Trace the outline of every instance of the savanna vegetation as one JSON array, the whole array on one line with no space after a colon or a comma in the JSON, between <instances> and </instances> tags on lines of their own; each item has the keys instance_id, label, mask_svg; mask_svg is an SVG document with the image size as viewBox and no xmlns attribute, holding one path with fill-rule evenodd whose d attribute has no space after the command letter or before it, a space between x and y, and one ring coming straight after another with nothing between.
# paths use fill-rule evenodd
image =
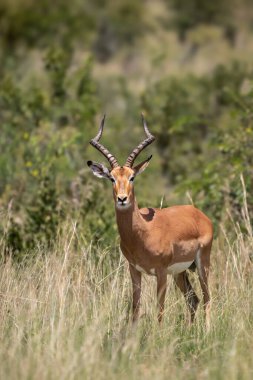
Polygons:
<instances>
[{"instance_id":1,"label":"savanna vegetation","mask_svg":"<svg viewBox=\"0 0 253 380\"><path fill-rule=\"evenodd\" d=\"M252 57L253 35L253 11L250 0L226 0L219 1L179 0L133 1L39 0L1 0L0 5L0 150L0 231L1 235L0 294L1 378L18 379L104 379L154 378L161 379L252 379L253 307L252 227L253 215L253 70ZM210 283L212 298L212 324L210 333L205 332L201 307L194 326L188 328L185 303L171 281L166 300L166 313L162 327L157 326L156 317L154 279L144 276L142 317L138 326L133 330L130 323L131 289L126 263L120 253L110 184L93 177L86 164L88 158L103 162L104 158L89 145L89 140L96 134L102 114L108 114L103 142L122 163L143 135L140 116L142 110L156 141L142 156L150 152L154 155L148 169L136 181L136 192L140 206L166 207L173 204L192 203L204 211L214 223L215 232ZM191 276L200 295L195 274Z\"/></svg>"}]
</instances>

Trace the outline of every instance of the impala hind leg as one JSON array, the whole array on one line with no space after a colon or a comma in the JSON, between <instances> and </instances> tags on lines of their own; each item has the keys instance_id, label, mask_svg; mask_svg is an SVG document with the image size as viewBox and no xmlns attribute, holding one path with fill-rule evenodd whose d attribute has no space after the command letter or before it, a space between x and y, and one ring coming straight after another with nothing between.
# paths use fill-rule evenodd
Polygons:
<instances>
[{"instance_id":1,"label":"impala hind leg","mask_svg":"<svg viewBox=\"0 0 253 380\"><path fill-rule=\"evenodd\" d=\"M162 271L157 273L157 291L158 311L158 322L161 323L163 317L164 311L165 299L167 283L167 273L164 271Z\"/></svg>"},{"instance_id":2,"label":"impala hind leg","mask_svg":"<svg viewBox=\"0 0 253 380\"><path fill-rule=\"evenodd\" d=\"M133 299L132 303L133 307L133 311L132 318L134 324L137 320L139 315L140 304L141 288L141 273L135 269L132 265L129 265L129 268L132 282L133 294Z\"/></svg>"},{"instance_id":3,"label":"impala hind leg","mask_svg":"<svg viewBox=\"0 0 253 380\"><path fill-rule=\"evenodd\" d=\"M191 324L194 320L196 312L199 302L199 300L194 290L193 289L188 277L187 271L183 271L185 272L180 273L174 277L175 282L176 284L183 294L185 298L188 307L190 311L190 318Z\"/></svg>"},{"instance_id":4,"label":"impala hind leg","mask_svg":"<svg viewBox=\"0 0 253 380\"><path fill-rule=\"evenodd\" d=\"M200 283L203 295L204 307L206 325L208 332L210 328L210 297L208 284L208 280L210 264L210 258L211 246L212 242L207 246L203 247L198 250L196 258L196 264Z\"/></svg>"}]
</instances>

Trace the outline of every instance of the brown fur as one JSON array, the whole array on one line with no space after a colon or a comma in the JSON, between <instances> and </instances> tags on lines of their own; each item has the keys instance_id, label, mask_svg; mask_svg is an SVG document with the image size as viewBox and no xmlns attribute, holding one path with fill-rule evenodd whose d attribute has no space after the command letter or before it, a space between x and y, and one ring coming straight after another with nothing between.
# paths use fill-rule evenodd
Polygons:
<instances>
[{"instance_id":1,"label":"brown fur","mask_svg":"<svg viewBox=\"0 0 253 380\"><path fill-rule=\"evenodd\" d=\"M200 280L204 297L205 311L208 308L209 300L208 284L207 284L210 259L210 254L213 235L213 231L212 224L208 217L195 207L189 205L177 206L162 209L148 208L139 209L135 198L133 185L129 182L129 178L136 170L124 167L113 169L111 173L116 180L113 190L115 203L119 194L127 197L131 205L126 210L118 209L116 203L116 216L121 242L120 244L122 252L129 262L132 280L134 289L140 285L141 274L136 269L136 265L142 268L148 274L152 274L151 271L155 269L155 274L158 280L158 296L160 307L159 322L162 318L166 288L167 268L176 263L191 261L195 261L197 252L200 248ZM175 280L181 290L186 298L191 314L191 319L193 321L198 302L196 301L197 297L193 291L190 283L185 271L175 276ZM133 314L134 320L137 318L140 300L140 291L133 290L134 306ZM187 286L182 286L181 276L185 279ZM189 291L192 296L187 296ZM207 314L207 325L209 323Z\"/></svg>"},{"instance_id":2,"label":"brown fur","mask_svg":"<svg viewBox=\"0 0 253 380\"><path fill-rule=\"evenodd\" d=\"M137 321L140 304L141 288L141 269L157 277L157 293L159 308L158 321L162 320L166 290L168 268L173 265L179 263L192 262L196 264L203 295L207 326L209 328L209 318L210 300L208 286L208 278L210 262L210 255L213 236L212 224L208 217L195 207L189 205L177 206L162 209L150 208L139 209L135 197L133 183L130 179L141 173L148 165L149 159L132 168L126 166L113 168L110 173L100 164L89 162L88 164L96 175L114 180L113 189L117 223L121 240L120 244L122 252L128 261L133 287L133 320ZM199 301L191 285L185 270L174 275L175 282L184 295L191 314L191 321L193 321Z\"/></svg>"}]
</instances>

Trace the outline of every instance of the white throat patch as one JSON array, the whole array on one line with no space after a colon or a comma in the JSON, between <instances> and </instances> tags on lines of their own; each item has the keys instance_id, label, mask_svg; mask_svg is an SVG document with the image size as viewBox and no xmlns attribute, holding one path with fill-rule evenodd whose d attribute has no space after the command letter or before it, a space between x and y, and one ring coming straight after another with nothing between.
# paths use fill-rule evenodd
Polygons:
<instances>
[{"instance_id":1,"label":"white throat patch","mask_svg":"<svg viewBox=\"0 0 253 380\"><path fill-rule=\"evenodd\" d=\"M124 211L124 210L128 210L130 208L131 204L130 202L126 204L118 204L116 201L116 206L117 210Z\"/></svg>"}]
</instances>

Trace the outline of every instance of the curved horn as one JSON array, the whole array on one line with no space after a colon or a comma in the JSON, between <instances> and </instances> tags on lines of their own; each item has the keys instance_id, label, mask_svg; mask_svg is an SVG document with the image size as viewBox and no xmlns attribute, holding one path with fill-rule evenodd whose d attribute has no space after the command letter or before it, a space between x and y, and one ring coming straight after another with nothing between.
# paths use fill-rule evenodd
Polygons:
<instances>
[{"instance_id":1,"label":"curved horn","mask_svg":"<svg viewBox=\"0 0 253 380\"><path fill-rule=\"evenodd\" d=\"M102 135L105 121L105 116L106 116L105 114L101 122L98 134L90 141L90 144L103 154L108 160L112 168L119 166L119 165L116 159L99 141Z\"/></svg>"},{"instance_id":2,"label":"curved horn","mask_svg":"<svg viewBox=\"0 0 253 380\"><path fill-rule=\"evenodd\" d=\"M132 152L128 157L126 162L125 165L125 166L132 167L133 164L135 160L139 154L144 148L152 143L155 139L155 137L149 132L143 113L141 114L142 118L142 119L144 130L146 134L147 138L140 143Z\"/></svg>"}]
</instances>

